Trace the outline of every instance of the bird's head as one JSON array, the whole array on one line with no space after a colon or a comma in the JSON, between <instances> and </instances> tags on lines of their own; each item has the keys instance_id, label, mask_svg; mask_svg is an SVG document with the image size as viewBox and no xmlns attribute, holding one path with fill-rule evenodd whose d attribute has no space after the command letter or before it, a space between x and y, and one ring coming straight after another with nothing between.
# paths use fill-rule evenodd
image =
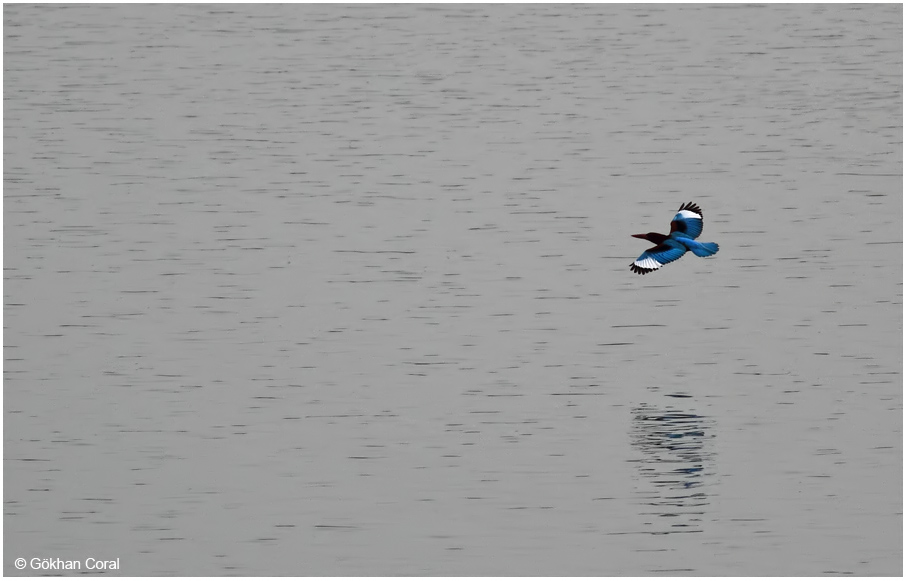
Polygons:
<instances>
[{"instance_id":1,"label":"bird's head","mask_svg":"<svg viewBox=\"0 0 907 581\"><path fill-rule=\"evenodd\" d=\"M642 234L635 234L631 237L638 238L648 240L655 243L660 243L667 239L667 236L662 234L653 232Z\"/></svg>"}]
</instances>

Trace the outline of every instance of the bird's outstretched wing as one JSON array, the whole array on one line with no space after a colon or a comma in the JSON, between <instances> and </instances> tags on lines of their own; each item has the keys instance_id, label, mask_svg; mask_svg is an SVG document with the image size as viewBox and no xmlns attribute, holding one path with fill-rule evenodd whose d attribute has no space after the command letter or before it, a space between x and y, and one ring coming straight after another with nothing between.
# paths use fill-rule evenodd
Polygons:
<instances>
[{"instance_id":1,"label":"bird's outstretched wing","mask_svg":"<svg viewBox=\"0 0 907 581\"><path fill-rule=\"evenodd\" d=\"M665 264L672 262L683 256L686 252L686 248L679 246L669 246L664 244L660 244L647 250L634 261L630 266L631 270L636 273L642 275L656 270Z\"/></svg>"},{"instance_id":2,"label":"bird's outstretched wing","mask_svg":"<svg viewBox=\"0 0 907 581\"><path fill-rule=\"evenodd\" d=\"M697 204L690 202L681 206L671 223L671 233L678 232L686 235L693 239L697 238L701 233L703 229L703 215L701 210Z\"/></svg>"}]
</instances>

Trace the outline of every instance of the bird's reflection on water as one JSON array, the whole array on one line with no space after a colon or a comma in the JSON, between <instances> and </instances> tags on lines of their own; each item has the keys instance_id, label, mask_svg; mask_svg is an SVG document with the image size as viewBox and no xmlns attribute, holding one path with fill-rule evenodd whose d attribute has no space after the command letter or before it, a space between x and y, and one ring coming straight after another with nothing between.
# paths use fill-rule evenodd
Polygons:
<instances>
[{"instance_id":1,"label":"bird's reflection on water","mask_svg":"<svg viewBox=\"0 0 907 581\"><path fill-rule=\"evenodd\" d=\"M710 499L706 489L714 472L713 465L714 455L710 441L714 436L714 422L705 416L670 406L664 408L643 403L633 410L634 417L631 432L632 445L640 455L632 461L637 463L640 477L637 489L641 504L647 508L641 514L644 518L644 530L653 534L702 532L703 520Z\"/></svg>"}]
</instances>

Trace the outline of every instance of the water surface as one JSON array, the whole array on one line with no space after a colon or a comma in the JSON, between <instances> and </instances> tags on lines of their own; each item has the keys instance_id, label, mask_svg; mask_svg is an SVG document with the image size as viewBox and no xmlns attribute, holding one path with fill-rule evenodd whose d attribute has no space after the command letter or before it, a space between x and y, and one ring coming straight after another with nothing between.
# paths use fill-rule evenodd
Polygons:
<instances>
[{"instance_id":1,"label":"water surface","mask_svg":"<svg viewBox=\"0 0 907 581\"><path fill-rule=\"evenodd\" d=\"M4 323L4 574L16 575L15 557L118 558L126 575L900 575L902 559L902 61L901 5L526 5L6 5L4 9ZM722 245L712 260L689 256L643 278L627 267L646 246L629 234L665 230L679 203L693 200L705 211L704 239Z\"/></svg>"}]
</instances>

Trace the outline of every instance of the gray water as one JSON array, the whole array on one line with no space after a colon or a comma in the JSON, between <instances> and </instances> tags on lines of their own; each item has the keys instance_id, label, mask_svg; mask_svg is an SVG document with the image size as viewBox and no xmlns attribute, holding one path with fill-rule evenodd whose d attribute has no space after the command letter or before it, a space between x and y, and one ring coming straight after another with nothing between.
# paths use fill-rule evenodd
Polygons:
<instances>
[{"instance_id":1,"label":"gray water","mask_svg":"<svg viewBox=\"0 0 907 581\"><path fill-rule=\"evenodd\" d=\"M15 558L75 560L120 559L119 575L901 575L902 567L902 5L839 5L4 5L4 574L63 572L15 568ZM627 267L649 244L629 234L666 230L679 204L693 200L704 209L704 239L722 247L710 260L689 255L643 278Z\"/></svg>"}]
</instances>

